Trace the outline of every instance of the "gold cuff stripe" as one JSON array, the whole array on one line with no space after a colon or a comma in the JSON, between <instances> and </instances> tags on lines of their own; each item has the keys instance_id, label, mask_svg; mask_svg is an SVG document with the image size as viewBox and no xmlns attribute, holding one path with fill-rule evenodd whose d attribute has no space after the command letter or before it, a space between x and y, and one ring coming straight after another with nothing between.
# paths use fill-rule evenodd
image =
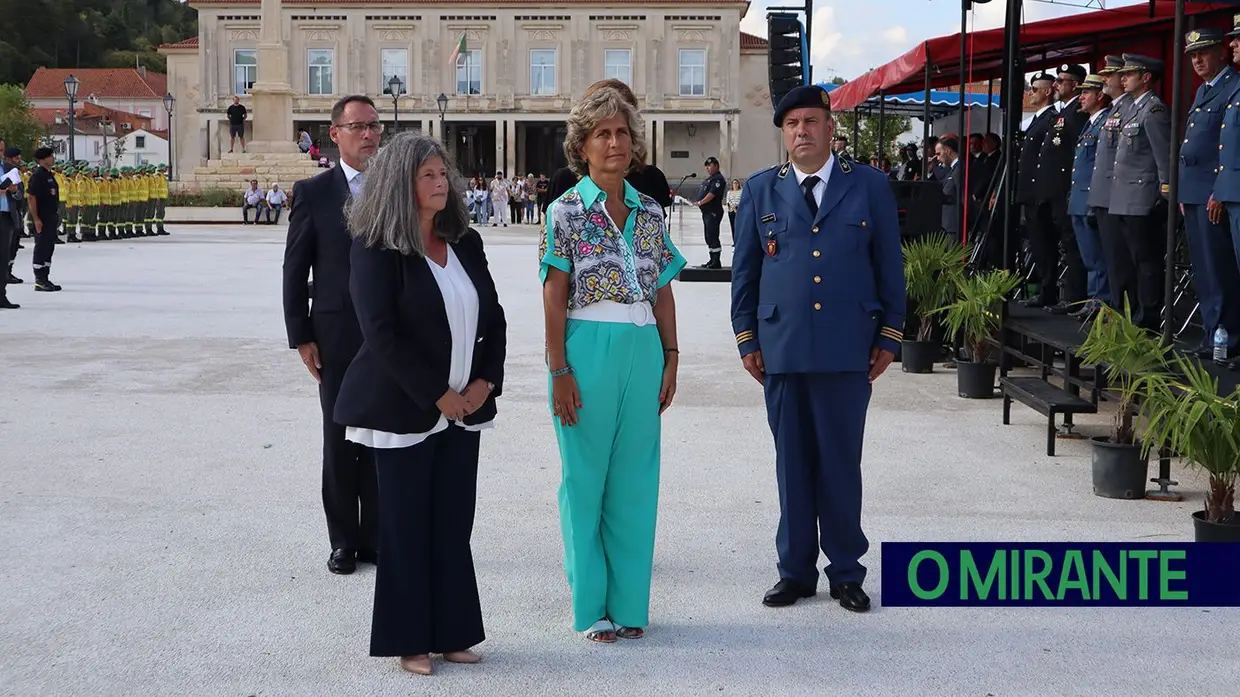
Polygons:
<instances>
[{"instance_id":1,"label":"gold cuff stripe","mask_svg":"<svg viewBox=\"0 0 1240 697\"><path fill-rule=\"evenodd\" d=\"M901 331L890 327L883 327L880 331L881 336L897 341L902 341L903 335Z\"/></svg>"},{"instance_id":2,"label":"gold cuff stripe","mask_svg":"<svg viewBox=\"0 0 1240 697\"><path fill-rule=\"evenodd\" d=\"M741 332L736 335L736 341L738 345L747 341L752 340L756 337L754 331L750 330L745 331Z\"/></svg>"}]
</instances>

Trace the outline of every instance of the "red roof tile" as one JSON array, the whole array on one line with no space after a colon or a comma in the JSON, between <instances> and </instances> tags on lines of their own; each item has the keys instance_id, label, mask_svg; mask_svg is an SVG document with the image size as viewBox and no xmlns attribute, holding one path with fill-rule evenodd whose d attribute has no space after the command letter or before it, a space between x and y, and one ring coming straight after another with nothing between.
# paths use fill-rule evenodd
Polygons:
<instances>
[{"instance_id":1,"label":"red roof tile","mask_svg":"<svg viewBox=\"0 0 1240 697\"><path fill-rule=\"evenodd\" d=\"M100 98L122 98L153 99L162 98L167 91L167 78L165 74L147 70L144 77L137 68L65 69L55 69L40 67L36 71L25 88L26 97L33 99L47 99L54 98L65 99L64 80L72 73L80 82L77 94L78 100L83 100L92 94Z\"/></svg>"},{"instance_id":2,"label":"red roof tile","mask_svg":"<svg viewBox=\"0 0 1240 697\"><path fill-rule=\"evenodd\" d=\"M157 47L158 50L169 49L179 49L198 48L199 44L199 36L194 36L177 42L164 44Z\"/></svg>"},{"instance_id":3,"label":"red roof tile","mask_svg":"<svg viewBox=\"0 0 1240 697\"><path fill-rule=\"evenodd\" d=\"M740 48L743 50L760 50L764 51L768 49L769 43L767 39L741 32L740 37Z\"/></svg>"}]
</instances>

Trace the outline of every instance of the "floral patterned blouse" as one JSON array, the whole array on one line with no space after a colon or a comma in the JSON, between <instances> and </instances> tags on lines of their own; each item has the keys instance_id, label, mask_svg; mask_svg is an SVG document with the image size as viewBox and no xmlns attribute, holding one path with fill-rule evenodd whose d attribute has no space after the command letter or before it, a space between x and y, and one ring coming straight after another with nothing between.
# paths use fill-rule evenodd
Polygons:
<instances>
[{"instance_id":1,"label":"floral patterned blouse","mask_svg":"<svg viewBox=\"0 0 1240 697\"><path fill-rule=\"evenodd\" d=\"M655 304L656 291L671 281L685 265L686 261L671 241L660 205L625 181L624 204L631 210L622 232L605 210L606 195L587 175L549 207L545 234L540 244L540 279L544 282L551 266L569 274L569 310L579 309L601 301L612 301L623 304L647 303Z\"/></svg>"}]
</instances>

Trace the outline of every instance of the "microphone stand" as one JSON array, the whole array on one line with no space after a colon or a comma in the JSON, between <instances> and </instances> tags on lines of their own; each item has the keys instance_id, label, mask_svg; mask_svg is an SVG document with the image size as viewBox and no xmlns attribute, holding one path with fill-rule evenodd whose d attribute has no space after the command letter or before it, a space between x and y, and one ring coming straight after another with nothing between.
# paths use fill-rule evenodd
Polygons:
<instances>
[{"instance_id":1,"label":"microphone stand","mask_svg":"<svg viewBox=\"0 0 1240 697\"><path fill-rule=\"evenodd\" d=\"M696 178L696 173L691 173L684 176L673 191L672 206L672 211L675 211L676 201L675 199L680 195L679 192L684 183L691 178ZM670 215L668 218L668 233L671 237L672 229L672 221Z\"/></svg>"}]
</instances>

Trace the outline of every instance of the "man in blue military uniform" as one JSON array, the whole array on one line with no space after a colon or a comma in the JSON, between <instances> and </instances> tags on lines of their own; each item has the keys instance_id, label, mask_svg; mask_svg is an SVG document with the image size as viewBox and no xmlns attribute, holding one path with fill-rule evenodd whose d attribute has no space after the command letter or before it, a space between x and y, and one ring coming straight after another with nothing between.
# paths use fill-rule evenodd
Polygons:
<instances>
[{"instance_id":1,"label":"man in blue military uniform","mask_svg":"<svg viewBox=\"0 0 1240 697\"><path fill-rule=\"evenodd\" d=\"M1091 317L1103 303L1109 303L1109 288L1106 265L1097 218L1091 211L1089 204L1090 189L1099 139L1103 125L1110 111L1110 97L1104 94L1105 80L1101 75L1091 74L1077 88L1079 93L1080 111L1086 115L1087 119L1075 146L1067 211L1074 229L1076 241L1086 273L1086 289L1087 301L1071 315L1083 319Z\"/></svg>"},{"instance_id":2,"label":"man in blue military uniform","mask_svg":"<svg viewBox=\"0 0 1240 697\"><path fill-rule=\"evenodd\" d=\"M866 571L859 561L869 548L861 527L861 460L865 420L873 382L889 367L902 342L906 300L896 203L885 173L833 155L830 146L835 127L827 91L812 85L791 90L777 106L773 123L780 128L791 162L752 175L745 184L737 217L737 239L732 270L732 323L744 368L764 386L769 425L774 438L781 514L776 538L780 581L763 597L767 606L785 606L817 593L819 545L830 562L825 570L832 597L847 609L864 613L871 605L862 587Z\"/></svg>"},{"instance_id":3,"label":"man in blue military uniform","mask_svg":"<svg viewBox=\"0 0 1240 697\"><path fill-rule=\"evenodd\" d=\"M1199 301L1198 310L1206 334L1194 353L1203 358L1211 355L1213 334L1221 323L1229 333L1229 353L1233 353L1240 339L1240 276L1222 203L1210 202L1218 170L1221 127L1229 96L1240 87L1240 77L1228 64L1228 54L1221 29L1205 28L1187 32L1184 47L1194 71L1203 81L1188 112L1181 148L1178 191L1185 222L1189 253L1193 269L1193 285Z\"/></svg>"},{"instance_id":4,"label":"man in blue military uniform","mask_svg":"<svg viewBox=\"0 0 1240 697\"><path fill-rule=\"evenodd\" d=\"M1225 96L1218 150L1218 168L1211 199L1207 204L1207 213L1211 220L1218 219L1229 225L1234 258L1240 258L1240 83L1240 75L1231 80L1232 87L1223 91ZM1240 60L1240 13L1233 16L1233 30L1226 35L1231 38L1229 45L1234 60ZM1232 370L1240 369L1240 358L1233 358L1230 363ZM1228 327L1230 341L1232 332ZM1194 274L1200 272L1194 267Z\"/></svg>"}]
</instances>

